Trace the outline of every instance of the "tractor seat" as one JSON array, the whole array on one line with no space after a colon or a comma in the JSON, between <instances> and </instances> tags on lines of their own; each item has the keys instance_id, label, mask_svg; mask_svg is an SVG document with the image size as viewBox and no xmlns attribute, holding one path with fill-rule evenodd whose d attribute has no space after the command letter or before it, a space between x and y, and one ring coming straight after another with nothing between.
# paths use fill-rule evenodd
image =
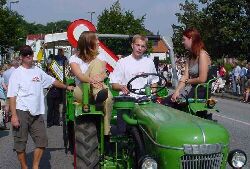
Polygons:
<instances>
[{"instance_id":1,"label":"tractor seat","mask_svg":"<svg viewBox=\"0 0 250 169\"><path fill-rule=\"evenodd\" d=\"M197 103L206 103L207 100L205 99L197 99L197 101L196 99ZM195 103L195 99L193 98L188 98L188 103Z\"/></svg>"},{"instance_id":2,"label":"tractor seat","mask_svg":"<svg viewBox=\"0 0 250 169\"><path fill-rule=\"evenodd\" d=\"M116 96L112 99L116 102L135 102L136 100L134 97L126 95L122 95L118 96Z\"/></svg>"}]
</instances>

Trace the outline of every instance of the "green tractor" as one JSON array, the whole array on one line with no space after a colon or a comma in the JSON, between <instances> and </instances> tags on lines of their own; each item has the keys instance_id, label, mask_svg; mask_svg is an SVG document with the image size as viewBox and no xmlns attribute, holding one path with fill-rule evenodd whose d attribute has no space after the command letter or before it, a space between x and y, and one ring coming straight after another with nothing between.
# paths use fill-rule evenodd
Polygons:
<instances>
[{"instance_id":1,"label":"green tractor","mask_svg":"<svg viewBox=\"0 0 250 169\"><path fill-rule=\"evenodd\" d=\"M212 78L206 83L198 84L195 88L194 94L194 98L189 98L181 97L178 101L179 109L185 112L202 118L210 120L213 120L212 116L214 112L219 112L219 110L215 107L217 101L215 99L211 98L211 92L212 82L213 82L218 78ZM200 88L203 88L205 91L205 98L198 98L198 92Z\"/></svg>"},{"instance_id":2,"label":"green tractor","mask_svg":"<svg viewBox=\"0 0 250 169\"><path fill-rule=\"evenodd\" d=\"M227 161L234 168L242 168L246 163L246 154L240 150L234 150L229 153L229 133L223 126L212 121L201 118L188 113L165 106L157 102L148 84L142 89L132 89L130 83L137 78L146 78L153 75L165 80L164 77L158 74L144 74L135 77L129 81L128 86L131 93L135 93L143 97L135 98L127 95L121 96L114 96L113 101L113 108L111 124L111 133L110 137L104 137L104 115L102 106L95 104L90 98L90 88L89 84L82 84L83 95L82 103L75 103L72 92L66 92L66 121L69 129L68 132L70 143L70 147L74 149L74 167L78 169L133 169L197 169L225 169ZM162 86L157 89L157 93L163 92L167 87ZM72 79L68 79L66 83L73 84Z\"/></svg>"},{"instance_id":3,"label":"green tractor","mask_svg":"<svg viewBox=\"0 0 250 169\"><path fill-rule=\"evenodd\" d=\"M198 117L196 113L205 110L213 109L213 107L205 102L208 98L204 101L196 98L188 100L188 108L182 111L161 104L161 100L167 95L166 86L159 87L156 92L159 97L155 97L155 93L151 93L150 85L146 85L143 89L132 89L130 83L137 78L146 78L149 76L157 76L164 81L164 77L158 74L144 74L133 78L127 85L131 93L135 93L142 96L138 98L127 96L119 96L113 90L113 106L111 124L111 134L108 138L104 136L104 117L103 106L94 102L90 96L90 84L82 84L83 95L81 104L74 101L73 92L66 92L65 104L63 129L64 141L66 153L69 149L74 155L74 168L83 169L150 169L225 169L227 161L234 168L241 168L246 164L247 158L245 153L240 150L234 150L229 152L229 133L223 126L213 121ZM76 48L77 38L73 35L80 30L75 31L77 25L81 27L85 25L87 30L95 31L95 27L88 21L82 19L74 21L69 27L67 39L60 39L56 44L53 40L46 42L47 46L58 44L62 42L69 43ZM151 36L151 40L162 40L169 48L170 59L173 67L175 67L174 63L173 52L164 37L158 36ZM64 65L62 73L58 72L58 75L64 74L61 79L69 85L74 84L74 79L67 75L66 67ZM128 39L133 36L127 35L97 34L99 38L111 37L115 38L119 37ZM112 58L108 64L111 66L115 62ZM107 50L104 44L100 43L103 49ZM176 76L175 68L172 75ZM175 85L177 78L173 78Z\"/></svg>"}]
</instances>

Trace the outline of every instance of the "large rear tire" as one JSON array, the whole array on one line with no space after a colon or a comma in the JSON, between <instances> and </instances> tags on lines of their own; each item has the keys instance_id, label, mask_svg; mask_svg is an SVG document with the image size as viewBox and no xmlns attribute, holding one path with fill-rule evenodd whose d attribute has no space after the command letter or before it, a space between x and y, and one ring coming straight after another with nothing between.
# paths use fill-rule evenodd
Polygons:
<instances>
[{"instance_id":1,"label":"large rear tire","mask_svg":"<svg viewBox=\"0 0 250 169\"><path fill-rule=\"evenodd\" d=\"M77 118L76 120L75 133L75 151L76 155L75 156L76 160L76 164L75 164L77 169L98 169L99 167L99 151L98 147L99 143L98 142L97 129L96 125L93 120L95 119L87 118Z\"/></svg>"}]
</instances>

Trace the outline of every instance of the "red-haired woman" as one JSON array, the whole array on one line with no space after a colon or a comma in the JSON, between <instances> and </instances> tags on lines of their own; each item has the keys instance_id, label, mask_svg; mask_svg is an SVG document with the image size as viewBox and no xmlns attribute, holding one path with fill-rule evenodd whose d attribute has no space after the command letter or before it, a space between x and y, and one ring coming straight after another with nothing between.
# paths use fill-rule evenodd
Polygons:
<instances>
[{"instance_id":1,"label":"red-haired woman","mask_svg":"<svg viewBox=\"0 0 250 169\"><path fill-rule=\"evenodd\" d=\"M193 28L189 28L191 29L186 29L183 33L183 35L182 42L184 46L189 52L189 56L186 63L185 68L184 74L181 78L176 89L170 99L171 99L172 102L176 102L178 98L182 95L187 98L191 98L194 97L194 90L196 85L201 83L205 83L207 81L209 69L211 65L211 60L209 54L205 51L205 46L202 40L199 32L195 29ZM199 90L198 88L198 98L204 98L206 93L204 89L200 88Z\"/></svg>"}]
</instances>

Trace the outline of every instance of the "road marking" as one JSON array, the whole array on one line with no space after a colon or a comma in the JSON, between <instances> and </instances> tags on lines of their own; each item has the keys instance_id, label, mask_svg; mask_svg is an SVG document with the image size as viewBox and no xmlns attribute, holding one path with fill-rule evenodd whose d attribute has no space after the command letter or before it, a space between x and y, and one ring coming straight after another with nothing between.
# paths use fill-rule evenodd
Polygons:
<instances>
[{"instance_id":1,"label":"road marking","mask_svg":"<svg viewBox=\"0 0 250 169\"><path fill-rule=\"evenodd\" d=\"M250 127L250 123L245 122L231 118L221 115L215 114L214 115L224 118L234 121L247 125L249 125Z\"/></svg>"}]
</instances>

